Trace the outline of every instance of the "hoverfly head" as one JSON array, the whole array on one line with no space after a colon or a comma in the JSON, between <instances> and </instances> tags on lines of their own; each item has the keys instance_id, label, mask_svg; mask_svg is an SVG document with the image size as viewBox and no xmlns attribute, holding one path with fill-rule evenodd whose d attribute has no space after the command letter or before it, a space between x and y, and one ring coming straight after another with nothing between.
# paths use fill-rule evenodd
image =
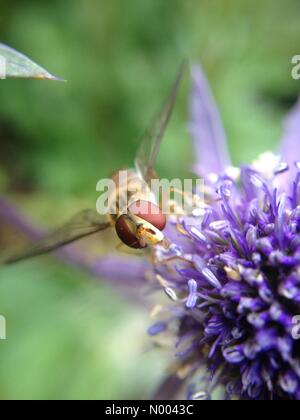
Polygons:
<instances>
[{"instance_id":1,"label":"hoverfly head","mask_svg":"<svg viewBox=\"0 0 300 420\"><path fill-rule=\"evenodd\" d=\"M138 200L128 207L129 213L120 216L116 223L116 231L121 241L131 248L140 249L150 246L158 245L164 241L164 236L162 232L166 225L167 221L165 216L157 205L147 201Z\"/></svg>"}]
</instances>

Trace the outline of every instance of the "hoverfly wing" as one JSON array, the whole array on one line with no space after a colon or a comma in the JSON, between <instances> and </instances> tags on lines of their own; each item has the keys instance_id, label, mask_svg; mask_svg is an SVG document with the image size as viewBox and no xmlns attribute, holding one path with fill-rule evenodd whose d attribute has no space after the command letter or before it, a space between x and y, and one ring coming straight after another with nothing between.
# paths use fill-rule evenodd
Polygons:
<instances>
[{"instance_id":1,"label":"hoverfly wing","mask_svg":"<svg viewBox=\"0 0 300 420\"><path fill-rule=\"evenodd\" d=\"M177 77L165 102L161 110L156 117L151 126L146 131L141 141L141 145L138 151L135 161L136 170L137 170L139 174L148 184L155 175L154 167L165 132L173 112L177 97L179 88L187 65L187 63L183 62L178 73Z\"/></svg>"},{"instance_id":2,"label":"hoverfly wing","mask_svg":"<svg viewBox=\"0 0 300 420\"><path fill-rule=\"evenodd\" d=\"M13 264L31 258L43 255L53 251L78 240L84 238L101 231L111 226L111 223L106 216L101 216L94 210L84 210L71 218L68 222L48 236L40 241L30 249L10 257L4 260L3 264Z\"/></svg>"}]
</instances>

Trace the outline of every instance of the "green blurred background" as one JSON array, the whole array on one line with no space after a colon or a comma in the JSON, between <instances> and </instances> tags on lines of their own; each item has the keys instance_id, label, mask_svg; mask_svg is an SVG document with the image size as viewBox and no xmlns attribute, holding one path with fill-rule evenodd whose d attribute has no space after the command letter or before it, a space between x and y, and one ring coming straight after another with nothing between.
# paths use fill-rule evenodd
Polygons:
<instances>
[{"instance_id":1,"label":"green blurred background","mask_svg":"<svg viewBox=\"0 0 300 420\"><path fill-rule=\"evenodd\" d=\"M282 117L298 97L299 83L291 79L291 56L300 53L300 2L296 0L275 1L267 0L92 0L56 0L46 3L35 0L15 0L1 5L0 26L0 40L25 53L52 72L68 80L67 84L29 81L0 81L0 192L17 204L30 219L40 226L55 225L77 210L92 206L97 196L95 189L97 181L117 168L131 166L140 134L158 108L174 77L180 61L185 57L203 64L221 111L235 162L248 161L267 149L274 149L280 137ZM147 398L166 372L166 356L158 351L146 351L150 346L145 332L150 321L144 308L130 301L115 289L51 258L47 257L0 271L0 313L6 316L8 340L0 343L0 399L48 399ZM192 167L192 153L186 128L188 119L187 102L189 82L187 77L179 99L177 108L160 155L158 167L163 175L184 176ZM5 233L1 233L1 247L6 247Z\"/></svg>"}]
</instances>

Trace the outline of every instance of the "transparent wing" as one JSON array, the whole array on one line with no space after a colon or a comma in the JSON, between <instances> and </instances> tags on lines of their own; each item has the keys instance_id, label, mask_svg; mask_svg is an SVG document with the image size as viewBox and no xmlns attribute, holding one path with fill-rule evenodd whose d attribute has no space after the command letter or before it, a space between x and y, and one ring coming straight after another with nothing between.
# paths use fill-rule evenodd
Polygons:
<instances>
[{"instance_id":1,"label":"transparent wing","mask_svg":"<svg viewBox=\"0 0 300 420\"><path fill-rule=\"evenodd\" d=\"M165 102L161 110L150 127L145 133L142 139L140 148L139 149L135 161L135 165L138 172L147 183L155 176L154 167L165 132L173 112L173 111L181 81L185 70L187 66L187 62L183 62L178 73L177 77Z\"/></svg>"},{"instance_id":2,"label":"transparent wing","mask_svg":"<svg viewBox=\"0 0 300 420\"><path fill-rule=\"evenodd\" d=\"M73 217L63 226L55 231L47 237L39 242L31 248L8 258L4 262L4 264L10 264L48 253L73 242L96 233L101 231L111 226L111 223L106 216L101 216L94 210L84 210Z\"/></svg>"}]
</instances>

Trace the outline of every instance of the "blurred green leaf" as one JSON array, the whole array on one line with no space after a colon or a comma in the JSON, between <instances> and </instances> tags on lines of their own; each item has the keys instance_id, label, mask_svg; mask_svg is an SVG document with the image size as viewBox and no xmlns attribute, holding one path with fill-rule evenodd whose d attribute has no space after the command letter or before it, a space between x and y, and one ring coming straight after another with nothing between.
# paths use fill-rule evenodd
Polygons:
<instances>
[{"instance_id":1,"label":"blurred green leaf","mask_svg":"<svg viewBox=\"0 0 300 420\"><path fill-rule=\"evenodd\" d=\"M0 58L4 65L2 71L2 75L6 78L23 78L45 80L53 80L57 81L62 80L51 74L46 70L21 53L5 45L0 43Z\"/></svg>"}]
</instances>

